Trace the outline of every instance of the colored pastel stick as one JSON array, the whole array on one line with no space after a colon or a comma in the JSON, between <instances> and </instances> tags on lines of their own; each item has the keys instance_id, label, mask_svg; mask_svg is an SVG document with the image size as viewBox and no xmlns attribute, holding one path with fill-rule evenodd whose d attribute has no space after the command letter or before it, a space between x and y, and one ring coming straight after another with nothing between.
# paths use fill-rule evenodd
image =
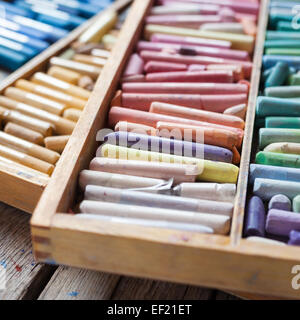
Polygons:
<instances>
[{"instance_id":1,"label":"colored pastel stick","mask_svg":"<svg viewBox=\"0 0 300 320\"><path fill-rule=\"evenodd\" d=\"M171 63L155 61L150 61L144 65L144 71L147 73L154 73L159 72L157 73L166 72L171 72L186 71L188 70L188 66L184 64L175 63Z\"/></svg>"},{"instance_id":2,"label":"colored pastel stick","mask_svg":"<svg viewBox=\"0 0 300 320\"><path fill-rule=\"evenodd\" d=\"M131 189L148 188L152 190L156 187L164 185L166 182L161 179L152 178L137 176L123 174L119 174L101 171L83 170L79 176L79 184L81 189L84 190L87 185L103 186L112 188Z\"/></svg>"},{"instance_id":3,"label":"colored pastel stick","mask_svg":"<svg viewBox=\"0 0 300 320\"><path fill-rule=\"evenodd\" d=\"M66 30L59 28L46 24L40 22L29 18L17 15L6 15L6 19L7 19L16 23L20 24L22 27L31 28L35 30L38 30L47 34L47 37L49 41L54 42L66 36L67 32Z\"/></svg>"},{"instance_id":4,"label":"colored pastel stick","mask_svg":"<svg viewBox=\"0 0 300 320\"><path fill-rule=\"evenodd\" d=\"M145 80L148 82L195 82L226 83L233 83L234 80L232 71L187 71L183 72L158 72L146 75Z\"/></svg>"},{"instance_id":5,"label":"colored pastel stick","mask_svg":"<svg viewBox=\"0 0 300 320\"><path fill-rule=\"evenodd\" d=\"M128 226L132 225L147 228L154 228L184 231L193 232L197 233L210 234L214 233L213 229L202 225L192 224L190 223L174 222L158 220L139 219L131 218L109 216L90 214L78 214L75 216L80 222L80 219L85 219L104 222L120 224L122 226Z\"/></svg>"},{"instance_id":6,"label":"colored pastel stick","mask_svg":"<svg viewBox=\"0 0 300 320\"><path fill-rule=\"evenodd\" d=\"M114 131L129 132L140 134L146 134L152 136L156 136L156 128L149 126L141 124L125 121L121 121L117 123L114 128Z\"/></svg>"},{"instance_id":7,"label":"colored pastel stick","mask_svg":"<svg viewBox=\"0 0 300 320\"><path fill-rule=\"evenodd\" d=\"M269 152L264 151L262 152L258 152L256 155L256 163L261 164L275 166L280 166L296 168L300 168L300 155L288 154Z\"/></svg>"},{"instance_id":8,"label":"colored pastel stick","mask_svg":"<svg viewBox=\"0 0 300 320\"><path fill-rule=\"evenodd\" d=\"M134 109L145 111L149 111L150 107L153 102L159 102L180 105L187 107L204 110L223 113L226 109L235 105L241 104L247 102L247 94L217 95L210 95L188 94L168 94L170 93L165 94L125 93L121 93L121 106Z\"/></svg>"},{"instance_id":9,"label":"colored pastel stick","mask_svg":"<svg viewBox=\"0 0 300 320\"><path fill-rule=\"evenodd\" d=\"M299 48L300 44L300 40L286 40L282 39L284 40L267 40L264 45L266 49L270 49L272 48L276 49L285 48Z\"/></svg>"},{"instance_id":10,"label":"colored pastel stick","mask_svg":"<svg viewBox=\"0 0 300 320\"><path fill-rule=\"evenodd\" d=\"M268 145L273 143L282 142L287 142L298 143L300 138L300 129L290 129L268 128L261 128L259 131L259 145L260 149L264 148Z\"/></svg>"},{"instance_id":11,"label":"colored pastel stick","mask_svg":"<svg viewBox=\"0 0 300 320\"><path fill-rule=\"evenodd\" d=\"M262 198L263 200L268 201L274 196L278 194L283 194L287 196L288 198L292 199L298 195L299 193L300 184L299 182L289 181L275 180L269 179L257 178L254 182L253 191L254 195L256 195Z\"/></svg>"},{"instance_id":12,"label":"colored pastel stick","mask_svg":"<svg viewBox=\"0 0 300 320\"><path fill-rule=\"evenodd\" d=\"M268 55L276 55L293 56L299 56L300 54L300 49L290 48L285 49L281 48L269 48L268 50L267 48L265 53Z\"/></svg>"},{"instance_id":13,"label":"colored pastel stick","mask_svg":"<svg viewBox=\"0 0 300 320\"><path fill-rule=\"evenodd\" d=\"M300 213L300 195L296 196L293 200L293 211L299 213Z\"/></svg>"},{"instance_id":14,"label":"colored pastel stick","mask_svg":"<svg viewBox=\"0 0 300 320\"><path fill-rule=\"evenodd\" d=\"M276 180L300 182L300 169L274 166L263 165L257 164L250 164L250 183L253 184L255 180L255 179L259 178Z\"/></svg>"},{"instance_id":15,"label":"colored pastel stick","mask_svg":"<svg viewBox=\"0 0 300 320\"><path fill-rule=\"evenodd\" d=\"M123 76L130 76L140 74L142 74L144 69L144 62L139 55L135 53L130 56L127 66L123 74Z\"/></svg>"},{"instance_id":16,"label":"colored pastel stick","mask_svg":"<svg viewBox=\"0 0 300 320\"><path fill-rule=\"evenodd\" d=\"M205 183L181 183L181 184L173 188L174 193L179 196L217 201L228 202L233 203L235 198L236 192L236 184L227 184Z\"/></svg>"},{"instance_id":17,"label":"colored pastel stick","mask_svg":"<svg viewBox=\"0 0 300 320\"><path fill-rule=\"evenodd\" d=\"M266 117L265 120L265 127L268 128L283 128L296 129L300 129L300 117Z\"/></svg>"},{"instance_id":18,"label":"colored pastel stick","mask_svg":"<svg viewBox=\"0 0 300 320\"><path fill-rule=\"evenodd\" d=\"M279 63L279 61L287 63L290 67L294 67L299 70L300 66L300 57L296 56L292 56L274 55L264 55L263 58L263 65L265 69L275 66L278 61Z\"/></svg>"},{"instance_id":19,"label":"colored pastel stick","mask_svg":"<svg viewBox=\"0 0 300 320\"><path fill-rule=\"evenodd\" d=\"M36 50L36 54L37 53L44 50L50 45L46 42L35 38L31 38L23 34L19 33L0 27L0 36L10 40L27 46L32 48L32 49Z\"/></svg>"},{"instance_id":20,"label":"colored pastel stick","mask_svg":"<svg viewBox=\"0 0 300 320\"><path fill-rule=\"evenodd\" d=\"M169 50L178 54L195 56L196 55L204 56L217 57L228 59L233 59L245 61L249 61L249 56L248 52L239 50L235 50L222 48L215 48L203 46L184 45L167 43L155 42L143 41L139 41L137 45L137 51L139 52L145 50L152 51L156 51Z\"/></svg>"},{"instance_id":21,"label":"colored pastel stick","mask_svg":"<svg viewBox=\"0 0 300 320\"><path fill-rule=\"evenodd\" d=\"M204 38L229 41L232 43L232 49L244 50L252 53L254 46L254 39L252 36L246 35L232 34L220 32L204 31L185 28L173 27L157 25L152 24L148 24L145 28L144 33L146 39L150 39L152 35L157 33L164 34L179 36L194 37Z\"/></svg>"},{"instance_id":22,"label":"colored pastel stick","mask_svg":"<svg viewBox=\"0 0 300 320\"><path fill-rule=\"evenodd\" d=\"M244 72L243 67L235 64L211 64L206 66L206 70L209 71L215 71L220 70L227 71L231 71L233 72L234 80L235 81L237 82L244 79ZM194 65L190 65L189 67L189 71L193 71ZM198 66L200 65L195 65Z\"/></svg>"},{"instance_id":23,"label":"colored pastel stick","mask_svg":"<svg viewBox=\"0 0 300 320\"><path fill-rule=\"evenodd\" d=\"M300 35L296 33L292 32L280 31L267 31L266 34L266 40L283 40L287 41L288 40L299 41L300 39Z\"/></svg>"},{"instance_id":24,"label":"colored pastel stick","mask_svg":"<svg viewBox=\"0 0 300 320\"><path fill-rule=\"evenodd\" d=\"M137 219L159 220L172 222L187 223L202 225L213 229L214 233L224 235L228 233L230 228L230 217L223 215L207 214L188 211L166 209L146 207L133 205L127 205L103 202L101 201L94 201L84 200L80 205L80 209L81 213L87 213L112 216L115 217L123 217Z\"/></svg>"},{"instance_id":25,"label":"colored pastel stick","mask_svg":"<svg viewBox=\"0 0 300 320\"><path fill-rule=\"evenodd\" d=\"M280 194L279 194L272 197L268 205L268 209L271 210L271 209L275 209L287 211L291 211L291 207L292 207L291 201L287 196Z\"/></svg>"},{"instance_id":26,"label":"colored pastel stick","mask_svg":"<svg viewBox=\"0 0 300 320\"><path fill-rule=\"evenodd\" d=\"M246 214L245 220L244 233L246 237L253 236L257 236L264 237L265 233L265 228L266 214L264 205L262 201L259 197L255 196L253 196L249 201Z\"/></svg>"},{"instance_id":27,"label":"colored pastel stick","mask_svg":"<svg viewBox=\"0 0 300 320\"><path fill-rule=\"evenodd\" d=\"M106 202L140 206L147 207L170 209L188 211L210 214L223 215L231 217L233 212L233 203L221 202L206 200L202 200L190 198L171 196L173 195L153 194L141 191L136 191L105 187L100 186L88 185L85 189L84 198L85 200Z\"/></svg>"},{"instance_id":28,"label":"colored pastel stick","mask_svg":"<svg viewBox=\"0 0 300 320\"><path fill-rule=\"evenodd\" d=\"M205 159L215 161L225 162L232 163L232 153L230 150L210 145L206 145L189 141L169 139L160 137L150 136L144 134L140 134L124 132L117 132L106 135L103 140L109 144L113 144L121 146L135 148L143 150L148 150L158 152L180 155Z\"/></svg>"},{"instance_id":29,"label":"colored pastel stick","mask_svg":"<svg viewBox=\"0 0 300 320\"><path fill-rule=\"evenodd\" d=\"M151 178L168 180L173 179L174 183L189 182L195 182L197 176L199 172L197 165L188 165L172 163L154 162L120 159L96 157L91 161L89 169L91 170L105 172L130 175L142 177ZM101 151L101 147L97 152L97 156Z\"/></svg>"},{"instance_id":30,"label":"colored pastel stick","mask_svg":"<svg viewBox=\"0 0 300 320\"><path fill-rule=\"evenodd\" d=\"M298 74L293 74L288 77L288 79L287 84L292 86L299 85L300 85L300 74L296 73Z\"/></svg>"},{"instance_id":31,"label":"colored pastel stick","mask_svg":"<svg viewBox=\"0 0 300 320\"><path fill-rule=\"evenodd\" d=\"M246 115L247 111L247 105L245 104L239 104L241 105L234 106L227 109L223 112L224 114L229 115L235 116L241 118L239 119L245 120Z\"/></svg>"},{"instance_id":32,"label":"colored pastel stick","mask_svg":"<svg viewBox=\"0 0 300 320\"><path fill-rule=\"evenodd\" d=\"M253 63L252 62L239 60L219 58L215 57L205 56L194 56L179 54L174 55L164 51L158 52L154 51L144 50L140 52L140 55L145 62L151 61L155 61L176 63L180 63L189 65L194 64L204 65L217 64L225 65L228 64L240 66L243 68L245 77L249 79L251 75Z\"/></svg>"},{"instance_id":33,"label":"colored pastel stick","mask_svg":"<svg viewBox=\"0 0 300 320\"><path fill-rule=\"evenodd\" d=\"M197 180L202 181L222 183L236 183L238 178L239 168L236 166L231 164L219 162L215 162L208 160L204 160L188 157L184 157L153 152L148 151L138 150L105 144L101 148L101 156L110 158L121 159L152 161L170 163L196 164L199 168L202 173L197 176Z\"/></svg>"},{"instance_id":34,"label":"colored pastel stick","mask_svg":"<svg viewBox=\"0 0 300 320\"><path fill-rule=\"evenodd\" d=\"M182 124L196 127L200 130L201 128L225 130L226 134L225 136L229 136L229 133L231 138L227 141L235 141L237 148L241 146L243 135L243 130L239 129L210 123L187 119L157 114L135 110L123 108L116 107L112 107L109 113L109 124L112 128L120 121L127 121L147 125L152 127L156 127L158 122L163 121L167 123L171 123ZM232 142L230 145L232 146Z\"/></svg>"},{"instance_id":35,"label":"colored pastel stick","mask_svg":"<svg viewBox=\"0 0 300 320\"><path fill-rule=\"evenodd\" d=\"M281 98L269 97L262 97L262 96L257 98L256 114L261 117L272 116L286 116L288 117L299 116L300 108L300 102L297 100L293 99L289 100Z\"/></svg>"},{"instance_id":36,"label":"colored pastel stick","mask_svg":"<svg viewBox=\"0 0 300 320\"><path fill-rule=\"evenodd\" d=\"M269 87L280 86L284 84L289 74L289 67L287 63L282 62L278 62L274 67L271 72L269 76L267 78L265 83L265 87Z\"/></svg>"},{"instance_id":37,"label":"colored pastel stick","mask_svg":"<svg viewBox=\"0 0 300 320\"><path fill-rule=\"evenodd\" d=\"M68 0L69 1L59 0L54 0L55 3L59 4L59 5L62 10L67 8L69 9L78 11L80 15L84 17L89 18L96 14L102 9L107 6L104 2L103 6L102 7L102 3L96 4L98 5L91 3L84 3L76 1Z\"/></svg>"},{"instance_id":38,"label":"colored pastel stick","mask_svg":"<svg viewBox=\"0 0 300 320\"><path fill-rule=\"evenodd\" d=\"M208 122L241 129L244 129L245 125L244 121L241 118L234 116L213 112L184 107L176 105L157 102L152 102L149 112L152 113L167 115L172 116L194 120Z\"/></svg>"},{"instance_id":39,"label":"colored pastel stick","mask_svg":"<svg viewBox=\"0 0 300 320\"><path fill-rule=\"evenodd\" d=\"M273 87L267 88L265 90L265 95L270 97L287 98L296 98L300 97L300 91L299 86L277 86Z\"/></svg>"},{"instance_id":40,"label":"colored pastel stick","mask_svg":"<svg viewBox=\"0 0 300 320\"><path fill-rule=\"evenodd\" d=\"M264 150L264 151L271 152L281 153L290 154L299 154L300 156L300 143L275 143L267 146Z\"/></svg>"},{"instance_id":41,"label":"colored pastel stick","mask_svg":"<svg viewBox=\"0 0 300 320\"><path fill-rule=\"evenodd\" d=\"M3 47L0 46L0 65L3 67L11 70L15 70L22 66L23 64L27 62L28 58L24 55L20 53L10 49Z\"/></svg>"},{"instance_id":42,"label":"colored pastel stick","mask_svg":"<svg viewBox=\"0 0 300 320\"><path fill-rule=\"evenodd\" d=\"M268 214L266 224L266 231L271 234L281 236L289 236L289 235L291 231L296 229L300 229L300 215L297 213L279 210L273 209L268 212Z\"/></svg>"},{"instance_id":43,"label":"colored pastel stick","mask_svg":"<svg viewBox=\"0 0 300 320\"><path fill-rule=\"evenodd\" d=\"M27 10L15 5L15 4L0 0L0 10L4 12L4 13L13 14L26 17L33 17L33 14L28 10ZM3 14L2 16L4 16Z\"/></svg>"},{"instance_id":44,"label":"colored pastel stick","mask_svg":"<svg viewBox=\"0 0 300 320\"><path fill-rule=\"evenodd\" d=\"M153 34L151 37L151 42L167 43L172 44L188 45L201 46L206 46L220 48L231 48L231 42L222 40L209 39L194 37L177 36L157 33L158 34Z\"/></svg>"},{"instance_id":45,"label":"colored pastel stick","mask_svg":"<svg viewBox=\"0 0 300 320\"><path fill-rule=\"evenodd\" d=\"M204 83L206 84L189 82L185 83L178 83L126 83L122 85L122 89L124 93L143 93L166 94L173 94L171 93L180 94L192 94L215 95L238 94L248 94L248 86L243 84L232 84L224 83L226 84L210 83Z\"/></svg>"},{"instance_id":46,"label":"colored pastel stick","mask_svg":"<svg viewBox=\"0 0 300 320\"><path fill-rule=\"evenodd\" d=\"M299 246L300 244L300 232L296 230L292 230L289 235L289 240L288 245L294 245Z\"/></svg>"},{"instance_id":47,"label":"colored pastel stick","mask_svg":"<svg viewBox=\"0 0 300 320\"><path fill-rule=\"evenodd\" d=\"M184 15L191 14L200 14L204 15L209 14L213 15L218 13L219 7L216 5L202 5L192 4L190 5L186 3L179 3L174 5L168 6L161 5L161 6L153 6L150 12L150 15L169 15L186 14Z\"/></svg>"}]
</instances>

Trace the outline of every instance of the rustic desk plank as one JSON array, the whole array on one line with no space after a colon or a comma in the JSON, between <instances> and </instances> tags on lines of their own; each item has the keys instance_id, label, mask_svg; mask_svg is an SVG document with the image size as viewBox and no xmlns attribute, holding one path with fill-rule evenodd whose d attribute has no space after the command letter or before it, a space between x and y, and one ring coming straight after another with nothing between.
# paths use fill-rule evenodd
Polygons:
<instances>
[{"instance_id":1,"label":"rustic desk plank","mask_svg":"<svg viewBox=\"0 0 300 320\"><path fill-rule=\"evenodd\" d=\"M16 209L12 208L0 203L0 265L5 268L6 274L6 289L0 292L0 300L35 299L39 294L42 286L46 284L55 270L53 267L35 264L32 252L29 224L30 216Z\"/></svg>"}]
</instances>

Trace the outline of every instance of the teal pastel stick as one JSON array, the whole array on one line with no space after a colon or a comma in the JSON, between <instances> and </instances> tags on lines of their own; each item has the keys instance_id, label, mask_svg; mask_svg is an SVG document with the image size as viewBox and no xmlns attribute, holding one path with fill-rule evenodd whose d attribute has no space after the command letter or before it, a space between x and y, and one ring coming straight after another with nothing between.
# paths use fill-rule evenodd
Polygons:
<instances>
[{"instance_id":1,"label":"teal pastel stick","mask_svg":"<svg viewBox=\"0 0 300 320\"><path fill-rule=\"evenodd\" d=\"M264 94L268 97L287 98L300 98L300 86L273 86L271 87L265 88Z\"/></svg>"},{"instance_id":2,"label":"teal pastel stick","mask_svg":"<svg viewBox=\"0 0 300 320\"><path fill-rule=\"evenodd\" d=\"M268 128L281 128L296 129L300 129L300 117L266 117L265 120L265 127Z\"/></svg>"},{"instance_id":3,"label":"teal pastel stick","mask_svg":"<svg viewBox=\"0 0 300 320\"><path fill-rule=\"evenodd\" d=\"M296 48L300 48L300 40L296 40L290 39L288 40L267 40L264 45L265 49L274 48L292 48L290 49Z\"/></svg>"},{"instance_id":4,"label":"teal pastel stick","mask_svg":"<svg viewBox=\"0 0 300 320\"><path fill-rule=\"evenodd\" d=\"M270 116L284 116L291 117L295 116L296 117L300 115L300 100L294 99L289 99L270 97L259 96L257 99L256 109L256 113L257 117L261 117L259 118Z\"/></svg>"},{"instance_id":5,"label":"teal pastel stick","mask_svg":"<svg viewBox=\"0 0 300 320\"><path fill-rule=\"evenodd\" d=\"M300 143L300 129L290 129L270 128L261 128L259 131L259 149L263 149L270 144L280 142L287 142Z\"/></svg>"},{"instance_id":6,"label":"teal pastel stick","mask_svg":"<svg viewBox=\"0 0 300 320\"><path fill-rule=\"evenodd\" d=\"M265 85L265 87L282 86L280 85L284 84L289 74L289 67L287 63L283 62L277 62L273 69L272 68L270 73L266 80Z\"/></svg>"},{"instance_id":7,"label":"teal pastel stick","mask_svg":"<svg viewBox=\"0 0 300 320\"><path fill-rule=\"evenodd\" d=\"M270 67L272 68L269 68L263 71L261 80L263 81L261 82L265 82L271 73L274 68L275 67Z\"/></svg>"},{"instance_id":8,"label":"teal pastel stick","mask_svg":"<svg viewBox=\"0 0 300 320\"><path fill-rule=\"evenodd\" d=\"M261 178L258 178L254 180L253 193L261 198L265 201L269 201L272 197L278 194L282 194L286 196L290 199L292 199L298 195L299 193L300 187L300 183L296 182L283 181L279 180L265 179Z\"/></svg>"},{"instance_id":9,"label":"teal pastel stick","mask_svg":"<svg viewBox=\"0 0 300 320\"><path fill-rule=\"evenodd\" d=\"M298 40L299 42L300 38L300 33L297 33L285 31L267 31L266 34L266 40L294 40L292 41Z\"/></svg>"},{"instance_id":10,"label":"teal pastel stick","mask_svg":"<svg viewBox=\"0 0 300 320\"><path fill-rule=\"evenodd\" d=\"M279 153L271 152L261 151L256 154L256 159L255 163L257 164L273 166L286 167L299 169L300 167L300 155L290 154Z\"/></svg>"},{"instance_id":11,"label":"teal pastel stick","mask_svg":"<svg viewBox=\"0 0 300 320\"><path fill-rule=\"evenodd\" d=\"M276 26L276 30L281 31L296 32L300 30L295 29L293 25L290 21L278 21L277 25Z\"/></svg>"},{"instance_id":12,"label":"teal pastel stick","mask_svg":"<svg viewBox=\"0 0 300 320\"><path fill-rule=\"evenodd\" d=\"M0 66L2 66L2 67L13 71L17 69L27 62L28 58L24 55L15 51L5 48L0 46Z\"/></svg>"}]
</instances>

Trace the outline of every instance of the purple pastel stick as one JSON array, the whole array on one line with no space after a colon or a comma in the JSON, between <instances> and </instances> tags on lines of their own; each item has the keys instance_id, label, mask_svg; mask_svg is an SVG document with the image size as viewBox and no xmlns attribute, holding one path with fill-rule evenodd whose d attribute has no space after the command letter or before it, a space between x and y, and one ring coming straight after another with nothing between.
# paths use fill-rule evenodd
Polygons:
<instances>
[{"instance_id":1,"label":"purple pastel stick","mask_svg":"<svg viewBox=\"0 0 300 320\"><path fill-rule=\"evenodd\" d=\"M300 231L292 230L289 235L289 240L288 244L291 245L300 246Z\"/></svg>"},{"instance_id":2,"label":"purple pastel stick","mask_svg":"<svg viewBox=\"0 0 300 320\"><path fill-rule=\"evenodd\" d=\"M256 196L252 196L250 200L249 201L247 210L246 215L244 230L244 233L246 237L253 236L265 237L265 225L266 215L265 208L263 202L260 198Z\"/></svg>"},{"instance_id":3,"label":"purple pastel stick","mask_svg":"<svg viewBox=\"0 0 300 320\"><path fill-rule=\"evenodd\" d=\"M266 227L266 231L271 234L279 235L284 236L289 236L289 235L292 230L299 229L300 231L300 214L288 211L273 209L269 211L267 218Z\"/></svg>"},{"instance_id":4,"label":"purple pastel stick","mask_svg":"<svg viewBox=\"0 0 300 320\"><path fill-rule=\"evenodd\" d=\"M282 210L287 211L291 211L291 206L292 208L291 201L287 196L286 196L282 194L278 194L278 195L273 196L270 201L268 207L269 210L274 209Z\"/></svg>"},{"instance_id":5,"label":"purple pastel stick","mask_svg":"<svg viewBox=\"0 0 300 320\"><path fill-rule=\"evenodd\" d=\"M181 155L189 157L196 157L196 158L222 162L232 163L232 159L233 155L231 151L227 149L220 147L204 144L196 143L189 141L178 140L165 138L161 137L151 136L144 134L135 133L118 131L119 132L110 133L104 137L104 141L110 144L123 146L126 147L130 147L143 150L150 150L155 152L159 152L171 154Z\"/></svg>"}]
</instances>

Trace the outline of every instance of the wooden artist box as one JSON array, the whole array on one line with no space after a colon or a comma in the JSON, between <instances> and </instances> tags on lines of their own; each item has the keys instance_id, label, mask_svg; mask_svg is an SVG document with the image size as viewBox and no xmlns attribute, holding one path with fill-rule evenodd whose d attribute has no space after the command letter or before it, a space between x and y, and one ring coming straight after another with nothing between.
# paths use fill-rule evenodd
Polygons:
<instances>
[{"instance_id":1,"label":"wooden artist box","mask_svg":"<svg viewBox=\"0 0 300 320\"><path fill-rule=\"evenodd\" d=\"M33 174L25 173L18 169L0 162L0 177L1 181L0 200L1 201L27 212L32 213L47 183L46 179L41 179ZM66 37L57 42L19 69L13 73L0 83L0 93L4 93L5 89L11 86L19 79L26 79L32 76L35 72L45 70L51 57L58 55L71 45L79 36L84 31L96 21L103 13L102 11L98 14L73 31ZM130 4L132 0L118 0L110 6L112 10L120 11Z\"/></svg>"},{"instance_id":2,"label":"wooden artist box","mask_svg":"<svg viewBox=\"0 0 300 320\"><path fill-rule=\"evenodd\" d=\"M261 1L258 32L254 57L254 66L252 74L244 142L231 233L227 236L197 234L188 232L147 228L131 225L125 227L119 224L81 219L77 219L69 212L75 202L78 190L78 175L81 170L88 167L90 160L94 157L97 146L96 137L97 131L105 126L110 103L116 91L121 74L134 47L141 34L144 19L153 2L152 0L135 0L121 32L120 39L96 84L95 89L37 206L31 222L34 251L37 261L55 264L62 264L114 273L157 279L223 289L238 293L244 297L261 297L300 298L300 291L293 289L292 280L296 275L294 265L300 265L300 249L295 247L279 247L267 244L248 242L242 238L242 233L247 191L248 175L254 124L256 99L258 92L265 34L268 16L268 1ZM8 181L4 186L2 200L27 210L32 210L44 187L36 181L18 177L17 172L6 172L1 168L1 181ZM80 32L76 31L64 42L59 43L56 49L23 68L20 72L22 77L43 66L53 51L59 51ZM19 201L14 201L10 195L16 192L16 185L19 189ZM7 86L17 78L19 75L3 86Z\"/></svg>"}]
</instances>

